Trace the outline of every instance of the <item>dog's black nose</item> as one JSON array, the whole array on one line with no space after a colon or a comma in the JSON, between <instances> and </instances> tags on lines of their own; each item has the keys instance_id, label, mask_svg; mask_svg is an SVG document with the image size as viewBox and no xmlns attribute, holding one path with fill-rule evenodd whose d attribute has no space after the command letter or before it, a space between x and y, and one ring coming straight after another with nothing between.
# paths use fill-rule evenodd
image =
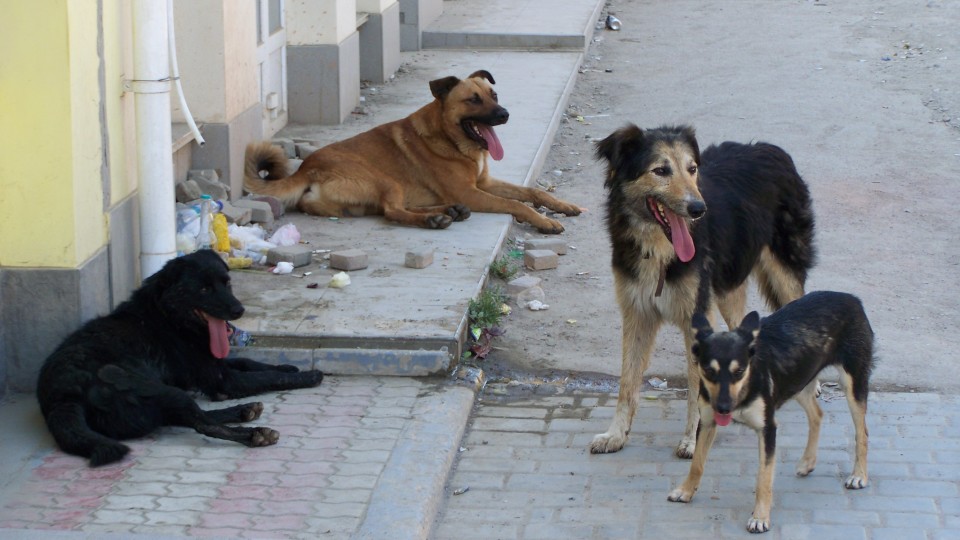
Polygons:
<instances>
[{"instance_id":1,"label":"dog's black nose","mask_svg":"<svg viewBox=\"0 0 960 540\"><path fill-rule=\"evenodd\" d=\"M509 112L504 108L500 107L494 114L495 119L504 123L508 120L509 116Z\"/></svg>"},{"instance_id":2,"label":"dog's black nose","mask_svg":"<svg viewBox=\"0 0 960 540\"><path fill-rule=\"evenodd\" d=\"M702 201L693 201L688 203L687 207L687 211L691 218L696 219L700 218L705 214L706 210L706 204Z\"/></svg>"},{"instance_id":3,"label":"dog's black nose","mask_svg":"<svg viewBox=\"0 0 960 540\"><path fill-rule=\"evenodd\" d=\"M242 305L237 305L230 309L231 320L238 319L244 314L245 310Z\"/></svg>"}]
</instances>

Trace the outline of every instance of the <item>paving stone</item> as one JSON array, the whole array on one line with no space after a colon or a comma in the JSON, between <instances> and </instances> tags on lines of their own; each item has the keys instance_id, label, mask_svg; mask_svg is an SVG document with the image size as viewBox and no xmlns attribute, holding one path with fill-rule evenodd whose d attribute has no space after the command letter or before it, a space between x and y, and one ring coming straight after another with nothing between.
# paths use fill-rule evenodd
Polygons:
<instances>
[{"instance_id":1,"label":"paving stone","mask_svg":"<svg viewBox=\"0 0 960 540\"><path fill-rule=\"evenodd\" d=\"M557 238L534 238L532 239L527 239L524 243L525 251L534 250L548 250L552 251L558 255L566 255L568 248L567 244L564 240Z\"/></svg>"},{"instance_id":2,"label":"paving stone","mask_svg":"<svg viewBox=\"0 0 960 540\"><path fill-rule=\"evenodd\" d=\"M275 220L278 219L284 215L285 211L285 205L277 198L272 196L255 194L257 195L251 195L247 197L249 200L264 202L270 205Z\"/></svg>"},{"instance_id":3,"label":"paving stone","mask_svg":"<svg viewBox=\"0 0 960 540\"><path fill-rule=\"evenodd\" d=\"M524 263L526 267L532 270L543 270L557 268L559 261L559 256L554 252L550 250L528 250L524 252Z\"/></svg>"},{"instance_id":4,"label":"paving stone","mask_svg":"<svg viewBox=\"0 0 960 540\"><path fill-rule=\"evenodd\" d=\"M329 263L331 268L346 271L352 271L367 268L368 264L368 256L364 251L357 249L349 249L330 253Z\"/></svg>"},{"instance_id":5,"label":"paving stone","mask_svg":"<svg viewBox=\"0 0 960 540\"><path fill-rule=\"evenodd\" d=\"M421 249L417 250L407 251L405 255L405 266L410 268L421 269L428 267L433 263L434 257L434 249Z\"/></svg>"},{"instance_id":6,"label":"paving stone","mask_svg":"<svg viewBox=\"0 0 960 540\"><path fill-rule=\"evenodd\" d=\"M268 228L272 226L274 221L274 215L272 207L269 203L246 198L237 200L232 203L235 207L242 208L246 208L251 210L251 221L264 224Z\"/></svg>"},{"instance_id":7,"label":"paving stone","mask_svg":"<svg viewBox=\"0 0 960 540\"><path fill-rule=\"evenodd\" d=\"M304 160L311 154L319 149L319 147L304 143L296 143L296 149L297 157Z\"/></svg>"},{"instance_id":8,"label":"paving stone","mask_svg":"<svg viewBox=\"0 0 960 540\"><path fill-rule=\"evenodd\" d=\"M312 260L312 250L308 247L299 244L291 246L279 246L268 250L267 255L267 264L274 265L281 261L293 263L294 267L300 267L310 264Z\"/></svg>"},{"instance_id":9,"label":"paving stone","mask_svg":"<svg viewBox=\"0 0 960 540\"><path fill-rule=\"evenodd\" d=\"M228 223L233 223L242 226L246 225L250 222L252 214L252 210L248 208L243 208L237 207L226 201L221 201L222 207L220 211L226 218Z\"/></svg>"},{"instance_id":10,"label":"paving stone","mask_svg":"<svg viewBox=\"0 0 960 540\"><path fill-rule=\"evenodd\" d=\"M511 295L515 295L531 288L540 286L542 279L531 275L523 275L508 282L506 292Z\"/></svg>"},{"instance_id":11,"label":"paving stone","mask_svg":"<svg viewBox=\"0 0 960 540\"><path fill-rule=\"evenodd\" d=\"M297 158L296 146L295 142L291 139L287 138L275 138L271 140L273 144L282 148L288 158Z\"/></svg>"},{"instance_id":12,"label":"paving stone","mask_svg":"<svg viewBox=\"0 0 960 540\"><path fill-rule=\"evenodd\" d=\"M185 181L177 183L175 187L176 201L182 203L186 203L196 199L200 199L203 193L198 184L193 180L185 180Z\"/></svg>"},{"instance_id":13,"label":"paving stone","mask_svg":"<svg viewBox=\"0 0 960 540\"><path fill-rule=\"evenodd\" d=\"M196 169L188 171L187 180L193 180L204 194L210 195L213 200L227 200L229 197L229 187L219 181L219 174L214 169Z\"/></svg>"}]
</instances>

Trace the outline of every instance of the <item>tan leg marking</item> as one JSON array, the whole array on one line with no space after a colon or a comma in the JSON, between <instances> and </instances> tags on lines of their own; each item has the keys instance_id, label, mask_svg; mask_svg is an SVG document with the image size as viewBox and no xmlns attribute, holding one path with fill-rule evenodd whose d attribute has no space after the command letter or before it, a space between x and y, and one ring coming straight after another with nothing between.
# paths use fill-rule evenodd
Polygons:
<instances>
[{"instance_id":1,"label":"tan leg marking","mask_svg":"<svg viewBox=\"0 0 960 540\"><path fill-rule=\"evenodd\" d=\"M817 402L818 382L814 380L798 394L794 398L805 411L808 421L808 438L805 450L796 468L796 475L801 476L806 476L813 471L816 465L818 444L823 414L822 410Z\"/></svg>"},{"instance_id":2,"label":"tan leg marking","mask_svg":"<svg viewBox=\"0 0 960 540\"><path fill-rule=\"evenodd\" d=\"M756 494L755 505L752 515L747 524L747 530L752 533L758 533L767 532L770 527L770 515L772 500L772 494L776 460L775 451L769 456L766 452L762 431L758 431L760 461L756 487Z\"/></svg>"},{"instance_id":3,"label":"tan leg marking","mask_svg":"<svg viewBox=\"0 0 960 540\"><path fill-rule=\"evenodd\" d=\"M696 442L696 446L688 475L681 485L673 490L668 496L668 500L674 502L689 502L697 491L700 484L709 452L715 440L717 429L716 425L709 416L712 409L708 405L700 410L700 415L709 419L702 425Z\"/></svg>"},{"instance_id":4,"label":"tan leg marking","mask_svg":"<svg viewBox=\"0 0 960 540\"><path fill-rule=\"evenodd\" d=\"M868 432L865 420L867 407L865 402L861 403L854 398L852 390L852 381L846 372L841 371L841 381L844 387L846 397L851 413L855 428L855 459L853 473L845 480L845 487L849 489L862 489L868 485L867 459L868 443Z\"/></svg>"}]
</instances>

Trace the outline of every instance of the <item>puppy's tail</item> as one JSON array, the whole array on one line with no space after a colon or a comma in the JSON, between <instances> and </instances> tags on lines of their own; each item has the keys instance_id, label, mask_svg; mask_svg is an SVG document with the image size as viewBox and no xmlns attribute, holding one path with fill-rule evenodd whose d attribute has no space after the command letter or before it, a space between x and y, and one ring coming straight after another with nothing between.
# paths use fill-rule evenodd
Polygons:
<instances>
[{"instance_id":1,"label":"puppy's tail","mask_svg":"<svg viewBox=\"0 0 960 540\"><path fill-rule=\"evenodd\" d=\"M65 403L55 407L46 414L46 421L49 429L59 447L65 452L83 457L88 458L91 466L96 467L119 461L130 451L129 447L94 431L87 424L83 407L77 403Z\"/></svg>"},{"instance_id":2,"label":"puppy's tail","mask_svg":"<svg viewBox=\"0 0 960 540\"><path fill-rule=\"evenodd\" d=\"M275 146L269 142L250 143L246 149L245 157L244 188L247 192L263 195L269 195L280 199L286 208L295 208L302 195L309 188L309 180L297 173L288 176L288 161L285 153L282 148Z\"/></svg>"}]
</instances>

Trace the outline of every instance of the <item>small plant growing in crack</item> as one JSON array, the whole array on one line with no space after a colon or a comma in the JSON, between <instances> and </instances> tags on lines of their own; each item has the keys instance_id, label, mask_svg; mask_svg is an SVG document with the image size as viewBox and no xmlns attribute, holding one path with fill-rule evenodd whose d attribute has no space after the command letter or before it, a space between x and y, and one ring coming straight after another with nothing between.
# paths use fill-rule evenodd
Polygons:
<instances>
[{"instance_id":1,"label":"small plant growing in crack","mask_svg":"<svg viewBox=\"0 0 960 540\"><path fill-rule=\"evenodd\" d=\"M498 286L484 289L475 299L470 300L468 307L469 329L473 342L469 350L465 355L465 359L472 356L481 360L485 358L492 349L491 340L505 333L500 326L501 319L511 310L506 304L507 297Z\"/></svg>"}]
</instances>

